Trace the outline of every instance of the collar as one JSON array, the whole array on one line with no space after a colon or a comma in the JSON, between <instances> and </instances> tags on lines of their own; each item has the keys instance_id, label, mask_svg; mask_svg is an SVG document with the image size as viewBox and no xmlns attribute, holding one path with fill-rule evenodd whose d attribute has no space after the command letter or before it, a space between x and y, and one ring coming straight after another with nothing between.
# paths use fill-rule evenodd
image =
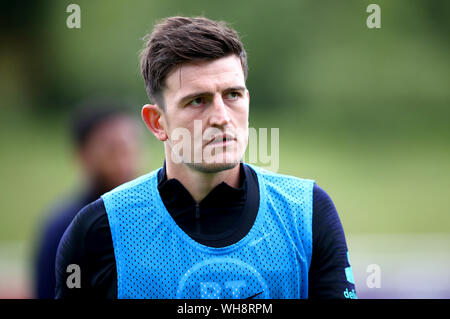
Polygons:
<instances>
[{"instance_id":1,"label":"collar","mask_svg":"<svg viewBox=\"0 0 450 319\"><path fill-rule=\"evenodd\" d=\"M178 215L176 212L180 212L180 209L196 206L203 208L226 207L231 207L239 203L245 202L247 191L247 173L242 162L240 164L240 177L239 186L235 188L223 182L214 187L201 202L197 204L191 195L181 182L175 178L167 179L166 170L166 162L158 172L158 190L168 211L173 215Z\"/></svg>"}]
</instances>

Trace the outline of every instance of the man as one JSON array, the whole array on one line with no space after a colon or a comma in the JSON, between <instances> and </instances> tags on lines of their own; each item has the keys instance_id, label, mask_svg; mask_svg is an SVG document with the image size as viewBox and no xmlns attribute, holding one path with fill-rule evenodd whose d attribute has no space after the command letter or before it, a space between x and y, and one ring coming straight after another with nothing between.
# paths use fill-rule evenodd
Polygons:
<instances>
[{"instance_id":1,"label":"man","mask_svg":"<svg viewBox=\"0 0 450 319\"><path fill-rule=\"evenodd\" d=\"M170 17L156 25L141 56L141 68L149 97L153 102L142 107L142 117L151 132L164 143L165 161L163 167L105 194L80 212L67 230L59 246L57 265L57 297L164 298L346 298L354 287L343 230L331 198L312 181L276 174L242 163L248 137L249 93L245 85L247 74L247 56L237 33L223 23L203 18ZM79 288L68 288L66 280L75 278L66 268L71 264L79 265Z\"/></svg>"},{"instance_id":2,"label":"man","mask_svg":"<svg viewBox=\"0 0 450 319\"><path fill-rule=\"evenodd\" d=\"M75 153L86 182L85 190L80 193L57 205L52 211L42 230L39 240L35 258L35 297L41 299L51 299L55 297L55 265L56 253L59 242L65 230L79 210L107 191L123 183L132 179L136 176L138 162L137 131L136 121L128 115L120 105L104 100L93 100L86 103L70 116L72 127L72 138L75 145Z\"/></svg>"}]
</instances>

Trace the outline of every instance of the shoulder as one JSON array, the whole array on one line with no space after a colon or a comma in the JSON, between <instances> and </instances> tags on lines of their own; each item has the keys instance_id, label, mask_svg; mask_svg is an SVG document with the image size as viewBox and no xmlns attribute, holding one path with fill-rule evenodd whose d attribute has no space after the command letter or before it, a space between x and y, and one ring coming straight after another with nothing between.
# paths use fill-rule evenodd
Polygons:
<instances>
[{"instance_id":1,"label":"shoulder","mask_svg":"<svg viewBox=\"0 0 450 319\"><path fill-rule=\"evenodd\" d=\"M334 204L329 194L322 188L317 184L314 184L313 193L313 197L315 206L322 209L323 208L335 208Z\"/></svg>"},{"instance_id":2,"label":"shoulder","mask_svg":"<svg viewBox=\"0 0 450 319\"><path fill-rule=\"evenodd\" d=\"M112 229L115 229L116 224L120 223L124 215L119 212L126 212L126 216L133 216L137 217L141 215L140 208L147 207L149 198L158 198L159 194L158 189L158 169L147 174L141 176L129 182L125 183L101 196Z\"/></svg>"},{"instance_id":3,"label":"shoulder","mask_svg":"<svg viewBox=\"0 0 450 319\"><path fill-rule=\"evenodd\" d=\"M329 194L322 188L315 183L313 191L313 226L315 229L314 233L318 234L324 229L338 231L342 229L342 227L338 213L334 203Z\"/></svg>"},{"instance_id":4,"label":"shoulder","mask_svg":"<svg viewBox=\"0 0 450 319\"><path fill-rule=\"evenodd\" d=\"M313 205L313 189L315 184L314 180L276 173L258 167L252 166L251 167L257 174L258 182L261 196L268 196L279 203L283 206L287 204L291 206L296 206L301 207L302 211L307 212L310 216L312 213Z\"/></svg>"},{"instance_id":5,"label":"shoulder","mask_svg":"<svg viewBox=\"0 0 450 319\"><path fill-rule=\"evenodd\" d=\"M138 205L146 202L149 197L153 197L158 192L157 188L158 182L157 177L158 169L121 185L114 189L102 195L101 197L108 213L113 211L117 206L124 210L130 211ZM109 217L114 219L110 214ZM115 220L109 220L113 222Z\"/></svg>"},{"instance_id":6,"label":"shoulder","mask_svg":"<svg viewBox=\"0 0 450 319\"><path fill-rule=\"evenodd\" d=\"M312 191L315 181L311 179L302 178L290 175L287 175L273 172L266 169L248 164L245 164L254 170L257 174L258 178L263 180L264 184L274 187L277 187L277 185L282 187L307 188Z\"/></svg>"},{"instance_id":7,"label":"shoulder","mask_svg":"<svg viewBox=\"0 0 450 319\"><path fill-rule=\"evenodd\" d=\"M95 234L97 229L108 223L108 221L104 205L103 200L100 198L82 208L76 215L64 233L59 244L58 255L63 254L71 254L75 251L84 251L90 234Z\"/></svg>"},{"instance_id":8,"label":"shoulder","mask_svg":"<svg viewBox=\"0 0 450 319\"><path fill-rule=\"evenodd\" d=\"M102 198L106 198L112 195L123 193L123 192L142 187L143 186L147 186L149 182L156 178L157 181L157 177L158 171L161 169L157 169L155 170L150 172L135 179L125 183L102 195Z\"/></svg>"},{"instance_id":9,"label":"shoulder","mask_svg":"<svg viewBox=\"0 0 450 319\"><path fill-rule=\"evenodd\" d=\"M100 198L95 201L83 207L76 215L71 225L72 228L75 228L80 231L87 232L100 222L106 217L104 204L102 198Z\"/></svg>"}]
</instances>

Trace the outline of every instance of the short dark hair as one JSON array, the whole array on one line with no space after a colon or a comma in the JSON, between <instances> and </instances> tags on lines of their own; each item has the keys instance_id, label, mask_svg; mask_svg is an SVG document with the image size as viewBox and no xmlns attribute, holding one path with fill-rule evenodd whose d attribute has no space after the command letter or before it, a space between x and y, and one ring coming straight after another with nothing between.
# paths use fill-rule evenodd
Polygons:
<instances>
[{"instance_id":1,"label":"short dark hair","mask_svg":"<svg viewBox=\"0 0 450 319\"><path fill-rule=\"evenodd\" d=\"M75 107L75 108L71 113L69 117L71 128L71 134L72 140L76 148L80 149L84 147L90 136L99 126L107 120L118 117L131 117L129 113L128 108L126 105L119 103L113 100L105 99L94 98L84 101Z\"/></svg>"},{"instance_id":2,"label":"short dark hair","mask_svg":"<svg viewBox=\"0 0 450 319\"><path fill-rule=\"evenodd\" d=\"M209 61L227 56L231 54L238 56L241 62L245 79L247 78L248 69L246 52L237 32L222 21L215 21L202 17L187 17L175 16L164 19L154 26L153 32L145 37L146 44L141 54L141 70L145 83L146 89L148 96L153 103L157 103L164 111L164 102L162 96L162 90L165 84L164 82L167 75L171 70L181 63L193 61Z\"/></svg>"}]
</instances>

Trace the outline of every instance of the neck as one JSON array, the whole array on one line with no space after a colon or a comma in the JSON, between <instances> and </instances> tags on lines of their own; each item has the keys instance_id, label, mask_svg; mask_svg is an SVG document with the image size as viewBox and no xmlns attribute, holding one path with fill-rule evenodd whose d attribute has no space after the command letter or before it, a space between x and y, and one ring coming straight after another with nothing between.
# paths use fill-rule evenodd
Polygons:
<instances>
[{"instance_id":1,"label":"neck","mask_svg":"<svg viewBox=\"0 0 450 319\"><path fill-rule=\"evenodd\" d=\"M240 165L238 164L230 169L212 173L206 173L190 167L182 163L176 164L169 160L166 160L166 174L168 179L175 178L185 187L197 203L201 201L214 188L219 184L223 182L227 183L229 186L237 188L239 184Z\"/></svg>"}]
</instances>

